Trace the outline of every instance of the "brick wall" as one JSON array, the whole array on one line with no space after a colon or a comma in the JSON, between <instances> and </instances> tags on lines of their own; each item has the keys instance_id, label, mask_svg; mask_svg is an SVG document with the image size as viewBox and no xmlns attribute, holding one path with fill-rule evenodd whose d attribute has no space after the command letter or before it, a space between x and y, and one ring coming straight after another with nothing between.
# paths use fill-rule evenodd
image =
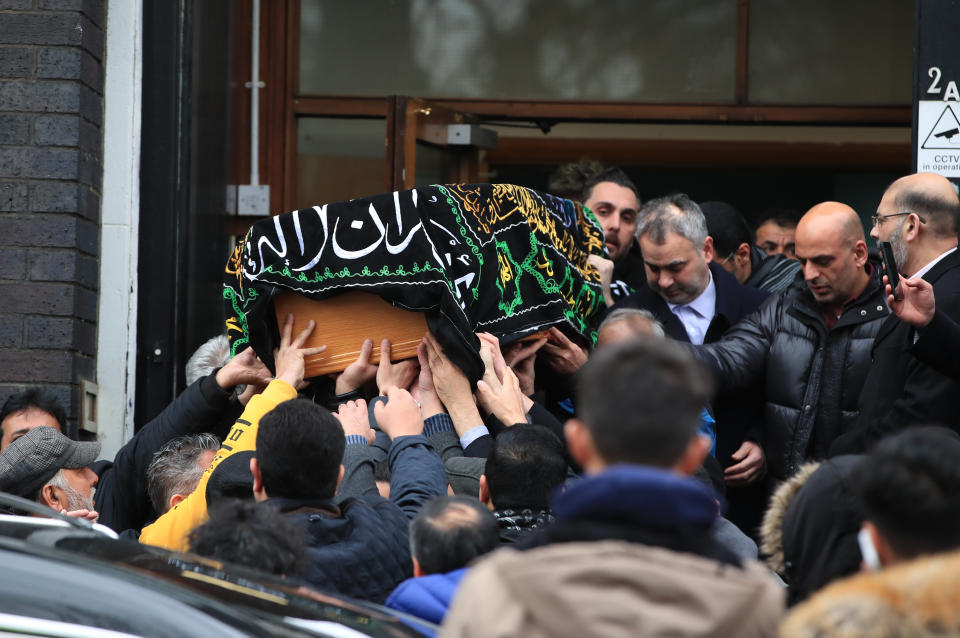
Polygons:
<instances>
[{"instance_id":1,"label":"brick wall","mask_svg":"<svg viewBox=\"0 0 960 638\"><path fill-rule=\"evenodd\" d=\"M75 432L79 406L79 380L95 380L99 223L102 163L103 74L105 14L104 0L0 0L0 401L26 386L43 385L61 399L71 418L71 431Z\"/></svg>"}]
</instances>

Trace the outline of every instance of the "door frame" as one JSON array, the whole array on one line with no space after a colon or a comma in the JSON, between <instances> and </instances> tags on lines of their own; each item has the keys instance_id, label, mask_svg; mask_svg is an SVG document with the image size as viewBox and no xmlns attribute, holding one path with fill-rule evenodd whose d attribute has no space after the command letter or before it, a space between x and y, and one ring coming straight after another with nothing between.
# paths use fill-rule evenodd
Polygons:
<instances>
[{"instance_id":1,"label":"door frame","mask_svg":"<svg viewBox=\"0 0 960 638\"><path fill-rule=\"evenodd\" d=\"M668 103L511 100L429 98L432 105L459 112L478 121L497 120L556 123L562 121L711 124L726 123L865 126L910 126L912 119L912 105L863 106L849 105L760 105L748 103L748 56L750 0L738 0L735 69L735 100L730 103ZM261 36L261 77L267 78L266 103L260 108L262 139L260 164L271 189L271 212L284 212L292 206L296 196L297 128L299 117L349 117L387 119L388 139L411 122L409 112L397 113L395 97L363 97L300 94L298 85L299 69L300 0L273 0L263 5ZM854 165L872 169L902 171L902 156L910 152L909 144L804 144L769 142L711 142L711 156L730 158L735 162L764 156L793 157L783 166L812 165L847 167ZM600 150L598 159L610 161L629 155L634 165L644 165L663 157L654 145L639 141L631 148L598 140L584 140L577 157ZM544 139L538 141L504 140L495 155L499 163L524 163L565 148L572 141ZM397 179L397 144L387 156L390 189L410 179ZM242 102L249 92L239 91L235 103L237 131L249 130L249 107L244 130ZM234 175L240 177L249 171L249 157L244 157L244 146L235 155ZM238 0L237 15L249 14L249 0ZM244 70L243 53L235 56L235 69ZM234 35L238 42L243 40L242 25ZM404 166L408 166L408 145L404 151ZM249 77L249 53L244 66ZM683 162L678 154L674 161Z\"/></svg>"}]
</instances>

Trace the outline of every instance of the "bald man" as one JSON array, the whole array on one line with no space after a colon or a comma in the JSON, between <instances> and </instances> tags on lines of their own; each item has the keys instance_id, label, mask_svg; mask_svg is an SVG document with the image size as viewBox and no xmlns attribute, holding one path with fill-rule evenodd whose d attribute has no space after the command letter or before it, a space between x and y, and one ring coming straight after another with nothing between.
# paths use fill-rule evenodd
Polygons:
<instances>
[{"instance_id":1,"label":"bald man","mask_svg":"<svg viewBox=\"0 0 960 638\"><path fill-rule=\"evenodd\" d=\"M825 202L810 209L799 222L796 234L796 254L801 263L806 287L794 286L767 300L759 310L729 330L719 342L696 349L698 357L715 372L721 393L736 391L762 377L765 395L763 443L770 475L778 481L790 477L805 460L825 458L835 437L854 428L857 417L857 403L871 364L871 343L889 314L882 289L870 267L863 229L855 211L843 203Z\"/></svg>"},{"instance_id":2,"label":"bald man","mask_svg":"<svg viewBox=\"0 0 960 638\"><path fill-rule=\"evenodd\" d=\"M957 406L960 384L940 374L917 358L914 348L916 339L915 328L892 316L883 323L872 346L872 364L859 403L859 415L856 430L834 441L831 454L864 452L880 438L916 424L938 424L960 430ZM887 188L873 218L871 236L879 241L890 241L901 274L908 278L920 278L932 285L938 310L953 320L960 320L960 255L957 251L958 220L960 216L960 201L952 184L941 176L929 172L901 177Z\"/></svg>"}]
</instances>

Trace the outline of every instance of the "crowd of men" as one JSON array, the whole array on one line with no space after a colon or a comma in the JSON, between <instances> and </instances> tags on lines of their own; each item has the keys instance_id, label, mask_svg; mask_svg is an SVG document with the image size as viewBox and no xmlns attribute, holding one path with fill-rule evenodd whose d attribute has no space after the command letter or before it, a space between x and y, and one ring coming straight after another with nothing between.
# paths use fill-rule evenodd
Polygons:
<instances>
[{"instance_id":1,"label":"crowd of men","mask_svg":"<svg viewBox=\"0 0 960 638\"><path fill-rule=\"evenodd\" d=\"M315 325L293 334L291 316L283 326L272 372L248 349L231 358L223 336L206 343L188 362L189 387L108 461L97 461L100 444L65 437L66 414L56 401L35 388L13 396L0 408L0 489L112 528L128 541L193 552L290 578L316 589L379 603L440 625L449 636L666 635L743 636L956 635L960 628L952 566L960 564L960 487L960 418L951 403L960 393L960 256L957 252L960 206L956 188L937 174L915 174L896 180L881 195L868 234L891 245L900 273L884 273L856 211L841 202L820 202L801 215L780 208L765 212L755 230L732 205L675 194L642 202L635 184L618 168L569 168L552 190L582 201L603 229L608 260L591 260L600 271L609 307L590 346L555 328L545 337L518 342L478 333L484 376L474 384L428 332L414 360L391 362L386 340L379 365L370 364L372 341L323 394L305 378L305 359L324 349L304 346Z\"/></svg>"}]
</instances>

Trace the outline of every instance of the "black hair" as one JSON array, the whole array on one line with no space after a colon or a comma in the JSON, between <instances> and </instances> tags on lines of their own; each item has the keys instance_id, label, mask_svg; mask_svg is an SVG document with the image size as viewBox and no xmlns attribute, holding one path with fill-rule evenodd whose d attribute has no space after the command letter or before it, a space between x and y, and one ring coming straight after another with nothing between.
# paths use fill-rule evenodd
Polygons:
<instances>
[{"instance_id":1,"label":"black hair","mask_svg":"<svg viewBox=\"0 0 960 638\"><path fill-rule=\"evenodd\" d=\"M773 206L765 209L758 215L756 225L757 229L768 221L785 228L795 228L803 214L799 210L792 208L779 206Z\"/></svg>"},{"instance_id":2,"label":"black hair","mask_svg":"<svg viewBox=\"0 0 960 638\"><path fill-rule=\"evenodd\" d=\"M584 184L581 201L586 202L592 194L593 189L597 184L605 182L610 182L631 190L637 198L638 206L641 201L639 190L634 183L623 170L615 167L610 167L596 174Z\"/></svg>"},{"instance_id":3,"label":"black hair","mask_svg":"<svg viewBox=\"0 0 960 638\"><path fill-rule=\"evenodd\" d=\"M726 258L735 253L739 246L745 243L749 245L754 243L753 234L740 212L729 203L718 201L710 201L699 204L706 220L708 233L713 238L714 252L721 259Z\"/></svg>"},{"instance_id":4,"label":"black hair","mask_svg":"<svg viewBox=\"0 0 960 638\"><path fill-rule=\"evenodd\" d=\"M256 455L259 465L264 489L270 497L312 499L328 499L334 496L345 447L345 435L340 422L327 410L306 399L293 399L281 403L261 418L256 441Z\"/></svg>"},{"instance_id":5,"label":"black hair","mask_svg":"<svg viewBox=\"0 0 960 638\"><path fill-rule=\"evenodd\" d=\"M960 435L943 427L926 426L911 428L899 434L880 441L858 466L853 474L853 484L863 510L864 519L872 522L897 555L906 558L949 550L960 546Z\"/></svg>"},{"instance_id":6,"label":"black hair","mask_svg":"<svg viewBox=\"0 0 960 638\"><path fill-rule=\"evenodd\" d=\"M463 567L475 558L496 548L499 543L499 529L493 514L475 498L460 496L441 496L427 502L410 524L410 538L411 554L418 562L424 574L446 573Z\"/></svg>"},{"instance_id":7,"label":"black hair","mask_svg":"<svg viewBox=\"0 0 960 638\"><path fill-rule=\"evenodd\" d=\"M564 482L567 472L563 446L556 434L544 426L538 425L520 424L506 429L495 438L487 458L484 472L493 504L496 509L548 509L551 492Z\"/></svg>"},{"instance_id":8,"label":"black hair","mask_svg":"<svg viewBox=\"0 0 960 638\"><path fill-rule=\"evenodd\" d=\"M0 424L11 414L20 412L32 407L43 411L51 415L58 423L63 432L65 429L67 416L65 410L57 399L47 391L40 388L32 388L10 396L0 409Z\"/></svg>"},{"instance_id":9,"label":"black hair","mask_svg":"<svg viewBox=\"0 0 960 638\"><path fill-rule=\"evenodd\" d=\"M547 189L551 193L558 196L571 199L579 199L583 192L585 184L595 175L605 170L603 165L598 161L584 157L577 161L560 165L549 178Z\"/></svg>"},{"instance_id":10,"label":"black hair","mask_svg":"<svg viewBox=\"0 0 960 638\"><path fill-rule=\"evenodd\" d=\"M578 374L576 404L580 418L591 433L596 450L607 463L626 463L664 467L670 467L680 459L700 424L702 410L712 394L712 381L706 371L678 344L652 336L642 335L633 339L611 345L594 353Z\"/></svg>"},{"instance_id":11,"label":"black hair","mask_svg":"<svg viewBox=\"0 0 960 638\"><path fill-rule=\"evenodd\" d=\"M189 533L189 545L191 551L202 556L239 565L277 575L301 576L307 563L307 536L305 530L293 520L286 517L276 508L267 503L260 503L250 500L226 500L218 503L210 512L210 519Z\"/></svg>"}]
</instances>

